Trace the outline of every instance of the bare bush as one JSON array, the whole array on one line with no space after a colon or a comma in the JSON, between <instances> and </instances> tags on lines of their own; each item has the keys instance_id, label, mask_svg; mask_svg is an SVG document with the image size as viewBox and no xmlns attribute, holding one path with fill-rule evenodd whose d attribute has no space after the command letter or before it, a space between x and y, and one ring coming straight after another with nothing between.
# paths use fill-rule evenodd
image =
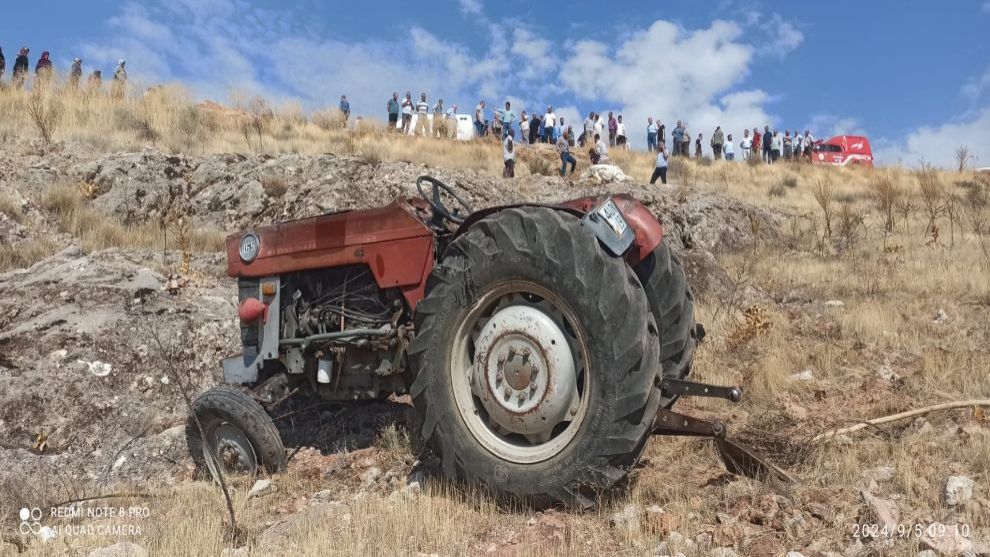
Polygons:
<instances>
[{"instance_id":1,"label":"bare bush","mask_svg":"<svg viewBox=\"0 0 990 557\"><path fill-rule=\"evenodd\" d=\"M855 247L862 240L865 227L865 217L861 212L853 208L851 204L843 203L838 212L838 245L841 250L847 251Z\"/></svg>"},{"instance_id":2,"label":"bare bush","mask_svg":"<svg viewBox=\"0 0 990 557\"><path fill-rule=\"evenodd\" d=\"M875 200L884 219L884 230L889 233L893 231L895 223L895 212L901 196L901 191L890 176L882 174L878 174L871 183L870 186Z\"/></svg>"},{"instance_id":3,"label":"bare bush","mask_svg":"<svg viewBox=\"0 0 990 557\"><path fill-rule=\"evenodd\" d=\"M531 174L545 176L553 176L556 172L551 163L547 158L540 156L527 157L526 164Z\"/></svg>"},{"instance_id":4,"label":"bare bush","mask_svg":"<svg viewBox=\"0 0 990 557\"><path fill-rule=\"evenodd\" d=\"M971 152L967 146L959 146L955 151L955 157L958 168L958 171L963 172L970 166L975 163L975 157Z\"/></svg>"},{"instance_id":5,"label":"bare bush","mask_svg":"<svg viewBox=\"0 0 990 557\"><path fill-rule=\"evenodd\" d=\"M834 199L833 190L830 181L826 179L819 179L813 189L813 193L815 200L822 212L823 216L824 233L823 238L832 238L832 225L834 213Z\"/></svg>"},{"instance_id":6,"label":"bare bush","mask_svg":"<svg viewBox=\"0 0 990 557\"><path fill-rule=\"evenodd\" d=\"M337 109L329 109L317 112L312 115L312 122L322 129L327 131L344 129L346 126L346 120L343 113Z\"/></svg>"},{"instance_id":7,"label":"bare bush","mask_svg":"<svg viewBox=\"0 0 990 557\"><path fill-rule=\"evenodd\" d=\"M930 165L923 165L918 172L918 178L920 186L920 196L927 218L927 223L924 233L926 237L930 236L937 243L938 230L937 223L944 211L943 200L944 190L936 169Z\"/></svg>"},{"instance_id":8,"label":"bare bush","mask_svg":"<svg viewBox=\"0 0 990 557\"><path fill-rule=\"evenodd\" d=\"M283 176L275 174L266 174L261 176L259 180L266 195L274 199L280 199L288 190L288 180Z\"/></svg>"},{"instance_id":9,"label":"bare bush","mask_svg":"<svg viewBox=\"0 0 990 557\"><path fill-rule=\"evenodd\" d=\"M57 99L40 91L35 91L28 98L26 109L31 120L34 124L46 145L50 145L61 120L61 106Z\"/></svg>"}]
</instances>

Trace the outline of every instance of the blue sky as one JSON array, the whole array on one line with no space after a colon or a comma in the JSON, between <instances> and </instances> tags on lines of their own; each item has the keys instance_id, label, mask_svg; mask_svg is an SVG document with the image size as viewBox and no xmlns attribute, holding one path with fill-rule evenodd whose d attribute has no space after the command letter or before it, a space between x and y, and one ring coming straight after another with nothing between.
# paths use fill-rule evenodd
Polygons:
<instances>
[{"instance_id":1,"label":"blue sky","mask_svg":"<svg viewBox=\"0 0 990 557\"><path fill-rule=\"evenodd\" d=\"M177 80L185 82L197 96L229 101L239 95L263 94L278 103L297 98L308 110L334 104L346 92L356 113L382 118L385 99L394 91L441 96L467 113L483 97L490 106L510 98L516 107L542 111L551 103L575 123L590 110L623 112L634 144L642 146L646 116L655 116L671 126L680 117L692 132L708 136L716 124L735 134L764 123L783 129L810 128L819 136L848 132L867 133L881 161L915 164L921 159L948 166L957 145L967 144L979 157L981 167L990 164L990 0L962 0L938 4L916 1L761 2L753 0L697 2L640 1L605 4L584 0L556 2L466 0L346 2L247 0L173 0L57 2L42 0L5 5L0 23L0 43L11 65L18 46L31 46L33 63L42 50L50 50L57 65L65 68L74 56L83 56L87 67L111 71L117 58L126 58L132 78L147 84Z\"/></svg>"}]
</instances>

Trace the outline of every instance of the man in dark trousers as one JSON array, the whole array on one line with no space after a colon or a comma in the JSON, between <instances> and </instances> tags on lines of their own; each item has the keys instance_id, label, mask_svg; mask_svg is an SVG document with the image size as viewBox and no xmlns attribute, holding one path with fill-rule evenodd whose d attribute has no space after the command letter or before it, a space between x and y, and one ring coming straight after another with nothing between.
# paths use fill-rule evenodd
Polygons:
<instances>
[{"instance_id":1,"label":"man in dark trousers","mask_svg":"<svg viewBox=\"0 0 990 557\"><path fill-rule=\"evenodd\" d=\"M18 88L22 87L29 71L29 61L28 56L29 50L27 47L23 47L19 52L18 56L16 57L12 75L12 79L14 86Z\"/></svg>"},{"instance_id":2,"label":"man in dark trousers","mask_svg":"<svg viewBox=\"0 0 990 557\"><path fill-rule=\"evenodd\" d=\"M77 89L82 77L82 60L78 57L74 59L68 77L68 87L73 90Z\"/></svg>"},{"instance_id":3,"label":"man in dark trousers","mask_svg":"<svg viewBox=\"0 0 990 557\"><path fill-rule=\"evenodd\" d=\"M667 184L668 155L667 154L665 144L659 144L658 154L656 160L655 168L650 180L651 185L655 184L657 177L661 179L662 184Z\"/></svg>"}]
</instances>

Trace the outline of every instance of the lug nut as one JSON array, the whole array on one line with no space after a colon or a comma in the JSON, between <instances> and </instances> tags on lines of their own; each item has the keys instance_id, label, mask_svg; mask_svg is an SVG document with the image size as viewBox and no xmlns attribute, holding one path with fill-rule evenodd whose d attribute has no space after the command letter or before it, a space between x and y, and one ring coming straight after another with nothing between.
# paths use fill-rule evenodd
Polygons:
<instances>
[{"instance_id":1,"label":"lug nut","mask_svg":"<svg viewBox=\"0 0 990 557\"><path fill-rule=\"evenodd\" d=\"M495 382L496 386L500 385L504 379L504 376L502 371L498 371L498 372L495 378Z\"/></svg>"},{"instance_id":2,"label":"lug nut","mask_svg":"<svg viewBox=\"0 0 990 557\"><path fill-rule=\"evenodd\" d=\"M516 353L515 348L510 346L509 350L508 351L508 359L510 360L514 358Z\"/></svg>"},{"instance_id":3,"label":"lug nut","mask_svg":"<svg viewBox=\"0 0 990 557\"><path fill-rule=\"evenodd\" d=\"M530 387L530 392L535 392L537 389L537 385L534 380L534 382L531 382Z\"/></svg>"},{"instance_id":4,"label":"lug nut","mask_svg":"<svg viewBox=\"0 0 990 557\"><path fill-rule=\"evenodd\" d=\"M497 361L499 365L501 365L505 363L506 359L504 355L499 355Z\"/></svg>"},{"instance_id":5,"label":"lug nut","mask_svg":"<svg viewBox=\"0 0 990 557\"><path fill-rule=\"evenodd\" d=\"M524 391L520 391L517 396L517 398L520 404L528 397Z\"/></svg>"}]
</instances>

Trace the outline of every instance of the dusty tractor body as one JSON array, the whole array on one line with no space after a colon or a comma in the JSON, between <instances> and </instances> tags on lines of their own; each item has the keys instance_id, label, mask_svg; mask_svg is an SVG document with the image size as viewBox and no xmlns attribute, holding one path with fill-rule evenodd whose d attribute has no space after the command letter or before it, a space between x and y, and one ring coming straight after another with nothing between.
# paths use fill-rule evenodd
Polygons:
<instances>
[{"instance_id":1,"label":"dusty tractor body","mask_svg":"<svg viewBox=\"0 0 990 557\"><path fill-rule=\"evenodd\" d=\"M724 426L683 417L668 410L678 396L717 396L738 401L739 390L686 382L696 344L704 332L694 321L692 297L679 263L663 242L661 225L645 207L628 196L577 199L556 205L515 205L473 212L450 187L425 176L417 182L422 199L404 199L380 208L342 212L254 229L227 238L228 274L238 279L242 353L222 362L226 387L214 388L195 400L186 435L196 463L211 471L277 472L286 466L285 451L265 408L305 388L330 401L353 401L409 393L420 418L418 432L440 456L445 476L540 504L592 505L599 493L618 484L641 454L652 432L724 438Z\"/></svg>"}]
</instances>

